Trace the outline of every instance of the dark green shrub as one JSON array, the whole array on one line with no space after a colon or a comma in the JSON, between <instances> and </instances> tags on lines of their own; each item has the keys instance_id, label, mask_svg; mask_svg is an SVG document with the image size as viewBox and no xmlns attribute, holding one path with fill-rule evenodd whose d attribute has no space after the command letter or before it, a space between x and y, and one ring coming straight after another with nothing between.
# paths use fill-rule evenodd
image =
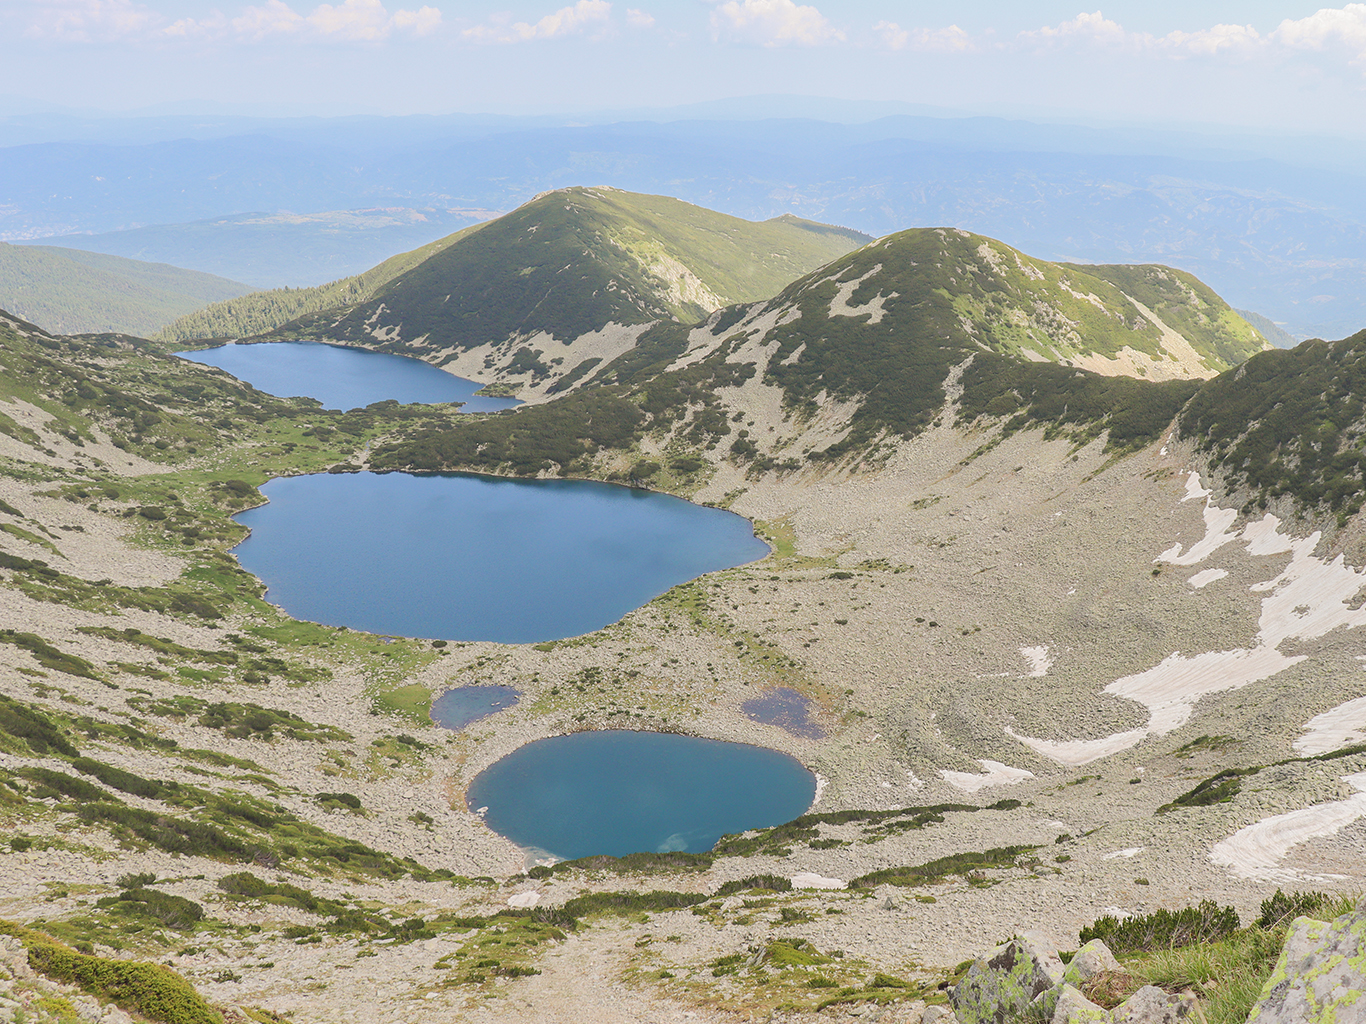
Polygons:
<instances>
[{"instance_id":1,"label":"dark green shrub","mask_svg":"<svg viewBox=\"0 0 1366 1024\"><path fill-rule=\"evenodd\" d=\"M52 796L65 797L83 801L109 799L107 792L85 781L58 771L35 766L21 769L16 773L34 783L33 795L40 798Z\"/></svg>"},{"instance_id":2,"label":"dark green shrub","mask_svg":"<svg viewBox=\"0 0 1366 1024\"><path fill-rule=\"evenodd\" d=\"M15 738L23 740L35 754L44 755L52 751L71 757L76 756L78 752L55 723L45 713L0 694L0 730Z\"/></svg>"},{"instance_id":3,"label":"dark green shrub","mask_svg":"<svg viewBox=\"0 0 1366 1024\"><path fill-rule=\"evenodd\" d=\"M1268 930L1273 929L1297 917L1312 915L1321 907L1332 902L1332 897L1325 893L1317 891L1310 891L1285 894L1278 888L1275 894L1262 902L1260 908L1260 915L1256 923L1258 927Z\"/></svg>"},{"instance_id":4,"label":"dark green shrub","mask_svg":"<svg viewBox=\"0 0 1366 1024\"><path fill-rule=\"evenodd\" d=\"M250 861L259 850L209 824L177 818L119 804L101 802L82 805L76 813L85 821L107 823L115 833L138 838L169 853L192 854L227 860Z\"/></svg>"},{"instance_id":5,"label":"dark green shrub","mask_svg":"<svg viewBox=\"0 0 1366 1024\"><path fill-rule=\"evenodd\" d=\"M1214 901L1205 900L1196 907L1188 907L1175 912L1161 909L1152 914L1120 920L1108 914L1080 931L1080 940L1083 944L1094 939L1101 939L1116 954L1169 949L1220 940L1238 930L1240 923L1236 910L1231 907L1219 907Z\"/></svg>"},{"instance_id":6,"label":"dark green shrub","mask_svg":"<svg viewBox=\"0 0 1366 1024\"><path fill-rule=\"evenodd\" d=\"M1037 849L1031 846L1012 846L1003 848L995 848L982 852L966 852L947 856L919 865L885 869L855 878L848 883L849 889L870 888L883 884L907 886L929 884L951 875L966 875L986 869L1012 867L1022 855Z\"/></svg>"},{"instance_id":7,"label":"dark green shrub","mask_svg":"<svg viewBox=\"0 0 1366 1024\"><path fill-rule=\"evenodd\" d=\"M81 953L55 943L35 942L28 945L28 962L33 969L56 980L77 985L91 994L111 1001L125 1009L164 1024L222 1024L222 1016L211 1008L184 978L167 968L149 963L109 959Z\"/></svg>"},{"instance_id":8,"label":"dark green shrub","mask_svg":"<svg viewBox=\"0 0 1366 1024\"><path fill-rule=\"evenodd\" d=\"M359 811L363 810L361 800L353 794L347 793L318 793L314 798L316 802L326 807L345 807L353 811Z\"/></svg>"},{"instance_id":9,"label":"dark green shrub","mask_svg":"<svg viewBox=\"0 0 1366 1024\"><path fill-rule=\"evenodd\" d=\"M1223 771L1201 782L1197 786L1157 809L1157 814L1164 814L1181 807L1207 806L1212 804L1231 801L1241 790L1241 777L1255 774L1261 770L1260 766L1248 768L1236 768Z\"/></svg>"},{"instance_id":10,"label":"dark green shrub","mask_svg":"<svg viewBox=\"0 0 1366 1024\"><path fill-rule=\"evenodd\" d=\"M99 679L92 664L81 658L61 651L35 634L7 629L0 632L0 640L29 651L44 668L74 676L92 679Z\"/></svg>"},{"instance_id":11,"label":"dark green shrub","mask_svg":"<svg viewBox=\"0 0 1366 1024\"><path fill-rule=\"evenodd\" d=\"M72 767L84 774L93 776L111 787L133 795L151 799L158 799L178 788L175 784L146 779L113 766L86 757L78 757L71 762Z\"/></svg>"},{"instance_id":12,"label":"dark green shrub","mask_svg":"<svg viewBox=\"0 0 1366 1024\"><path fill-rule=\"evenodd\" d=\"M722 884L713 895L717 897L723 897L737 893L758 889L776 892L789 892L792 888L791 881L786 877L769 874L763 874L730 881Z\"/></svg>"},{"instance_id":13,"label":"dark green shrub","mask_svg":"<svg viewBox=\"0 0 1366 1024\"><path fill-rule=\"evenodd\" d=\"M188 899L156 890L139 887L127 889L117 896L101 898L96 905L127 914L149 917L168 927L180 930L192 930L195 924L204 918L203 908L197 903Z\"/></svg>"}]
</instances>

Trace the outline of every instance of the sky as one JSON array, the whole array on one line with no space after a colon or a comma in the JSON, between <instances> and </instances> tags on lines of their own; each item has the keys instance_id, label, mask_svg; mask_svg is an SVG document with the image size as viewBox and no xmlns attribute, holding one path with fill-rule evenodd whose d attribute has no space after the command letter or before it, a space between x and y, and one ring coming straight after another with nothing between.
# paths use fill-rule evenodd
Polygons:
<instances>
[{"instance_id":1,"label":"sky","mask_svg":"<svg viewBox=\"0 0 1366 1024\"><path fill-rule=\"evenodd\" d=\"M922 105L947 111L1079 120L1105 124L1224 125L1273 133L1309 131L1355 138L1366 136L1366 2L1326 8L1293 0L1224 2L1124 1L1097 8L1066 2L829 0L452 0L0 0L0 109L55 107L126 112L234 112L258 114L437 113L568 114L606 109L659 108L759 95L795 95Z\"/></svg>"}]
</instances>

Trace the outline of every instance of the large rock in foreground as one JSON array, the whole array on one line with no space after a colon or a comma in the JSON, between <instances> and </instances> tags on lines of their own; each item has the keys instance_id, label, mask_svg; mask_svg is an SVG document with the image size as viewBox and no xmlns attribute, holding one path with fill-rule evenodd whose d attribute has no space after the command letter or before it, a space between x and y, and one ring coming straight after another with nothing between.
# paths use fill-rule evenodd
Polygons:
<instances>
[{"instance_id":1,"label":"large rock in foreground","mask_svg":"<svg viewBox=\"0 0 1366 1024\"><path fill-rule=\"evenodd\" d=\"M991 954L975 962L951 993L951 1000L960 1024L995 1024L1022 1015L1036 998L1061 984L1065 968L1055 952L1032 935L1015 938L994 950Z\"/></svg>"},{"instance_id":2,"label":"large rock in foreground","mask_svg":"<svg viewBox=\"0 0 1366 1024\"><path fill-rule=\"evenodd\" d=\"M1275 971L1267 981L1248 1019L1248 1024L1366 1024L1366 900L1354 912L1344 915L1329 923L1302 917L1293 922Z\"/></svg>"}]
</instances>

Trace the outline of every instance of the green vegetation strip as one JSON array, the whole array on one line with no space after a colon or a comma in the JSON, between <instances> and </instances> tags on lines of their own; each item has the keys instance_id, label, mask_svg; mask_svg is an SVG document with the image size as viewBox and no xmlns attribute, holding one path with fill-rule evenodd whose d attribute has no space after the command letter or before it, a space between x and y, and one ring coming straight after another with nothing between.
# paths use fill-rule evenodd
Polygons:
<instances>
[{"instance_id":1,"label":"green vegetation strip","mask_svg":"<svg viewBox=\"0 0 1366 1024\"><path fill-rule=\"evenodd\" d=\"M77 985L92 996L114 1003L125 1010L164 1024L223 1024L223 1017L208 1004L182 976L167 968L151 963L111 959L79 952L42 933L8 922L0 921L0 932L19 938L27 950L29 964L35 970L57 981Z\"/></svg>"}]
</instances>

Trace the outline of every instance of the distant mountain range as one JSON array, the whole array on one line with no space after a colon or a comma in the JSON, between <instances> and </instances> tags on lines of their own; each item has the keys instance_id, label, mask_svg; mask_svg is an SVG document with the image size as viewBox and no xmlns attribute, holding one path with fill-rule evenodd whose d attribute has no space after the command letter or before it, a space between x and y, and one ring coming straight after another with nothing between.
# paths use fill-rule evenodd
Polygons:
<instances>
[{"instance_id":1,"label":"distant mountain range","mask_svg":"<svg viewBox=\"0 0 1366 1024\"><path fill-rule=\"evenodd\" d=\"M1240 139L1033 124L992 119L895 116L857 125L801 120L626 122L572 126L518 119L368 118L277 122L212 119L125 131L128 144L105 142L37 142L0 148L0 179L6 182L0 237L18 241L90 231L101 238L62 243L195 267L262 285L318 284L371 265L384 255L449 235L468 211L507 211L546 190L595 179L639 192L665 193L740 217L761 220L788 213L880 235L916 226L948 225L1003 239L1050 260L1104 263L1157 262L1194 272L1237 306L1260 312L1298 336L1341 336L1366 323L1366 185L1356 161ZM320 220L264 224L251 211L317 212L394 210L391 219L356 215L350 228Z\"/></svg>"},{"instance_id":2,"label":"distant mountain range","mask_svg":"<svg viewBox=\"0 0 1366 1024\"><path fill-rule=\"evenodd\" d=\"M396 253L419 247L462 227L496 216L498 211L452 211L444 209L398 207L297 214L286 212L237 214L181 224L159 224L99 234L62 235L50 241L72 249L112 254L138 260L157 260L247 282L256 288L308 287L359 274Z\"/></svg>"},{"instance_id":3,"label":"distant mountain range","mask_svg":"<svg viewBox=\"0 0 1366 1024\"><path fill-rule=\"evenodd\" d=\"M240 296L252 290L248 285L192 270L102 254L47 246L16 246L0 243L0 306L56 334L116 332L149 337L183 315L213 302Z\"/></svg>"}]
</instances>

